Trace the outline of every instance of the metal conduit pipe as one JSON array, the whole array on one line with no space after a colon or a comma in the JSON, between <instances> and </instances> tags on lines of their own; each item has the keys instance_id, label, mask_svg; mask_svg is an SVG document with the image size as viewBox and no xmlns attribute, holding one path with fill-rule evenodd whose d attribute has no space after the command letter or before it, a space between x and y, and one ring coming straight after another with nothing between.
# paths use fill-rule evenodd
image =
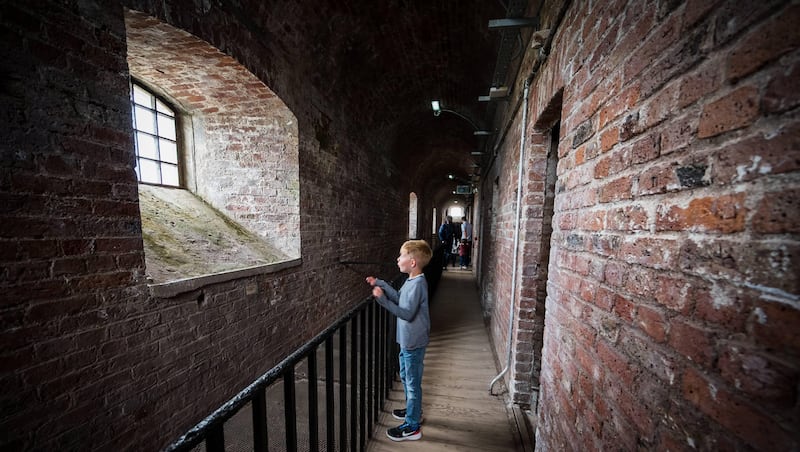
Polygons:
<instances>
[{"instance_id":1,"label":"metal conduit pipe","mask_svg":"<svg viewBox=\"0 0 800 452\"><path fill-rule=\"evenodd\" d=\"M519 234L521 219L521 205L525 147L525 141L527 130L527 116L529 89L531 82L530 76L524 83L524 89L522 111L522 129L520 139L520 145L518 169L518 175L515 218L514 242L513 249L511 297L509 311L508 338L507 348L508 350L506 364L502 371L493 379L489 385L489 393L493 395L492 390L494 385L510 368L512 355L513 333L513 328L515 315L516 285L518 271L517 267L519 244Z\"/></svg>"}]
</instances>

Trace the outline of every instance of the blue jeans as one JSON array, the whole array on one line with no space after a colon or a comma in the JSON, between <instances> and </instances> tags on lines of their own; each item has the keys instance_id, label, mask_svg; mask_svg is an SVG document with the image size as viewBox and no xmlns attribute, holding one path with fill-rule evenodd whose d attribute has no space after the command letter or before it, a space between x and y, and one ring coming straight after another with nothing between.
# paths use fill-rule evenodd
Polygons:
<instances>
[{"instance_id":1,"label":"blue jeans","mask_svg":"<svg viewBox=\"0 0 800 452\"><path fill-rule=\"evenodd\" d=\"M401 349L399 356L400 377L403 385L406 401L406 414L405 423L413 428L417 428L420 424L422 409L422 390L421 385L423 370L423 363L426 347L420 347L412 350Z\"/></svg>"}]
</instances>

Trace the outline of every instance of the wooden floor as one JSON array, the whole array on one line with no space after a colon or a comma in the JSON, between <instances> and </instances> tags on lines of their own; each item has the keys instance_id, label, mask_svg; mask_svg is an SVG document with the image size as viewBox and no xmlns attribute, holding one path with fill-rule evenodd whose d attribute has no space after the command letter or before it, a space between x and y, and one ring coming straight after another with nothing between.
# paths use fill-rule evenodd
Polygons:
<instances>
[{"instance_id":1,"label":"wooden floor","mask_svg":"<svg viewBox=\"0 0 800 452\"><path fill-rule=\"evenodd\" d=\"M488 385L498 373L489 344L488 334L484 325L473 275L470 271L452 269L444 272L437 292L431 303L431 340L425 356L422 387L424 418L421 441L392 442L386 435L386 429L401 424L387 412L382 413L380 421L367 448L370 452L409 450L417 452L440 451L521 451L525 449L511 412L501 397L489 395ZM401 385L397 382L391 394L387 410L406 407Z\"/></svg>"}]
</instances>

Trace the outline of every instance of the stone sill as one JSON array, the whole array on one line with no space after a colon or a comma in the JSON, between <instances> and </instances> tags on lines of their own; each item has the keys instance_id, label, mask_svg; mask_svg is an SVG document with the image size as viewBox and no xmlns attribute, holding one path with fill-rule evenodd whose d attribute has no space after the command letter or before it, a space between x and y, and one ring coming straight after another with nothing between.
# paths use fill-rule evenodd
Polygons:
<instances>
[{"instance_id":1,"label":"stone sill","mask_svg":"<svg viewBox=\"0 0 800 452\"><path fill-rule=\"evenodd\" d=\"M152 296L158 298L169 298L174 297L180 294L199 289L209 285L222 283L237 279L241 279L258 275L274 273L284 269L299 266L302 262L301 258L300 258L269 264L255 266L212 274L176 280L164 283L154 284L148 285Z\"/></svg>"}]
</instances>

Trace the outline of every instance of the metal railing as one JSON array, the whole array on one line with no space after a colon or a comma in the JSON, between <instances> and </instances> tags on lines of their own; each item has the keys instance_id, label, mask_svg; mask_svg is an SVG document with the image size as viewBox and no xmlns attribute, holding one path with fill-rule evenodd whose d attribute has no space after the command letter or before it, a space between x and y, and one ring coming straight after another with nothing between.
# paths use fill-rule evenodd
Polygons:
<instances>
[{"instance_id":1,"label":"metal railing","mask_svg":"<svg viewBox=\"0 0 800 452\"><path fill-rule=\"evenodd\" d=\"M283 419L284 429L279 435L285 438L284 444L279 450L294 451L301 450L320 451L320 401L318 396L319 380L317 365L318 347L324 344L324 450L363 451L389 392L397 369L394 317L368 297L325 330L263 375L165 449L169 451L190 451L204 443L207 452L225 451L225 425L247 405L251 405L252 415L251 427L253 448L256 452L269 451L269 426L267 408L267 392L272 384L283 380ZM303 425L307 430L308 443L300 444L298 433L295 368L305 360L307 367L308 393L308 420ZM334 351L338 351L338 381L335 375ZM403 282L404 277L392 282L396 287ZM338 349L335 339L338 332ZM338 398L335 390L338 383Z\"/></svg>"}]
</instances>

